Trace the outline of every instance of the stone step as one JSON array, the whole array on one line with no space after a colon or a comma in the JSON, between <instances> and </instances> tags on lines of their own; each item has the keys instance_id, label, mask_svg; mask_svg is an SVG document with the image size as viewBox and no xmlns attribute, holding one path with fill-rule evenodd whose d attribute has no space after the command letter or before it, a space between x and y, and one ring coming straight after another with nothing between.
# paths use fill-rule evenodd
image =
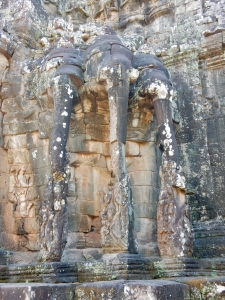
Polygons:
<instances>
[{"instance_id":1,"label":"stone step","mask_svg":"<svg viewBox=\"0 0 225 300\"><path fill-rule=\"evenodd\" d=\"M6 284L0 283L0 300L123 300L196 300L200 299L204 300L215 299L213 300L225 299L225 277L219 276L221 277L184 277L169 280L117 280L93 282L60 284L40 283L8 283Z\"/></svg>"},{"instance_id":2,"label":"stone step","mask_svg":"<svg viewBox=\"0 0 225 300\"><path fill-rule=\"evenodd\" d=\"M138 280L136 281L114 280L106 282L107 281L101 282L77 284L78 283L70 284L55 284L33 283L20 283L0 284L0 299L3 300L111 300L122 300L120 299L129 300L165 300L169 299L174 300L184 300L188 299L189 293L188 285L171 281L157 280L148 280L144 281Z\"/></svg>"},{"instance_id":3,"label":"stone step","mask_svg":"<svg viewBox=\"0 0 225 300\"><path fill-rule=\"evenodd\" d=\"M0 284L0 299L3 300L74 300L74 293L76 284L56 284L34 283L8 283L6 284Z\"/></svg>"},{"instance_id":4,"label":"stone step","mask_svg":"<svg viewBox=\"0 0 225 300\"><path fill-rule=\"evenodd\" d=\"M115 281L88 283L84 283L77 286L75 290L75 300L87 300L91 299L100 300L152 300L185 300L189 299L189 289L188 285L172 281L160 280L139 280L131 281L115 280Z\"/></svg>"}]
</instances>

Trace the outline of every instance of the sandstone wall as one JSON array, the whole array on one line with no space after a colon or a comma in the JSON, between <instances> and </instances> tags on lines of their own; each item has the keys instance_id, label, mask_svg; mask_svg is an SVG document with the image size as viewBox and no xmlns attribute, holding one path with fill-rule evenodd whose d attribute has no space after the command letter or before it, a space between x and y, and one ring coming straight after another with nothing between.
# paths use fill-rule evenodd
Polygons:
<instances>
[{"instance_id":1,"label":"sandstone wall","mask_svg":"<svg viewBox=\"0 0 225 300\"><path fill-rule=\"evenodd\" d=\"M1 108L0 119L0 148L1 163L0 167L1 205L0 216L2 247L12 251L37 251L39 247L39 211L50 171L49 158L49 145L53 124L53 102L50 87L55 65L49 66L45 58L50 49L61 46L72 47L74 42L85 49L85 44L82 40L79 25L94 21L112 26L125 43L135 52L142 43L147 43L170 71L172 81L177 91L177 97L174 101L174 124L181 157L181 163L187 182L187 192L195 234L195 256L219 256L224 254L224 215L225 211L224 194L224 146L225 64L224 57L225 17L223 1L134 1L63 1L5 0L0 3L1 22L0 51ZM77 258L84 259L98 258L101 251L101 240L100 235L103 201L111 176L111 168L109 148L109 125L108 102L100 90L88 98L85 85L79 90L81 103L75 103L71 119L68 149L70 153L71 177L69 184L68 208L69 214L69 232L65 260L74 258L69 252L76 248ZM135 228L141 255L158 255L156 231L156 209L160 185L159 174L161 155L158 144L157 128L154 113L140 111L131 104L128 113L128 129L126 151L127 164L132 183L135 214ZM208 232L213 232L213 240Z\"/></svg>"}]
</instances>

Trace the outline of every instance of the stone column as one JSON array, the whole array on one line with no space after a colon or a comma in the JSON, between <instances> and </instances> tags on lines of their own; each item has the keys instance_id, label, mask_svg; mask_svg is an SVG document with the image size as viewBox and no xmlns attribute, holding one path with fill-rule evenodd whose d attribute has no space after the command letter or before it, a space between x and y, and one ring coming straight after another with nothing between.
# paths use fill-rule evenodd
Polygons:
<instances>
[{"instance_id":1,"label":"stone column","mask_svg":"<svg viewBox=\"0 0 225 300\"><path fill-rule=\"evenodd\" d=\"M136 84L136 94L137 100L145 103L146 108L151 109L153 107L155 112L160 140L160 146L163 152L162 164L160 172L161 180L161 188L158 205L157 219L158 229L158 246L162 257L186 257L192 253L192 239L191 224L189 218L189 208L186 201L185 194L185 190L184 177L182 173L179 158L179 153L173 125L172 112L173 87L169 77L169 73L158 58L152 54L146 53L147 47L143 47L142 51L135 56L135 67L140 70L140 75Z\"/></svg>"},{"instance_id":2,"label":"stone column","mask_svg":"<svg viewBox=\"0 0 225 300\"><path fill-rule=\"evenodd\" d=\"M162 257L176 258L187 257L192 254L192 245L193 241L192 236L192 230L189 213L189 207L186 200L185 193L184 177L178 173L178 169L176 163L167 159L163 153L162 165L160 169L161 185L160 195L159 197L157 213L157 221L158 243L160 253Z\"/></svg>"},{"instance_id":3,"label":"stone column","mask_svg":"<svg viewBox=\"0 0 225 300\"><path fill-rule=\"evenodd\" d=\"M68 188L68 183L70 175L69 156L66 150L66 147L69 131L70 120L73 102L79 100L77 89L83 82L81 67L81 60L75 49L55 49L51 54L50 58L55 58L59 57L59 62L62 65L57 68L52 87L54 102L54 125L51 139L50 148L51 176L46 187L45 196L41 211L41 227L40 236L41 250L39 256L39 261L60 261L64 249L66 244L67 236L67 224L68 220L67 213L67 201L66 197ZM63 50L65 53L64 58L60 57L63 56Z\"/></svg>"},{"instance_id":4,"label":"stone column","mask_svg":"<svg viewBox=\"0 0 225 300\"><path fill-rule=\"evenodd\" d=\"M125 150L127 127L127 120L128 100L130 80L129 70L128 70L122 65L115 65L102 69L101 78L106 78L106 87L108 91L110 118L110 127L111 159L113 174L112 184L109 188L109 192L106 196L105 201L105 207L102 214L102 221L103 225L102 230L102 244L104 253L137 253L137 246L133 231L134 223L133 202L130 178L126 167Z\"/></svg>"},{"instance_id":5,"label":"stone column","mask_svg":"<svg viewBox=\"0 0 225 300\"><path fill-rule=\"evenodd\" d=\"M102 27L98 25L90 24L89 28L83 28L83 32L85 39L90 38L97 35L87 49L84 55L84 59L86 64L86 82L90 85L89 89L94 91L93 84L93 79L96 84L101 86L102 90L108 94L110 122L110 144L112 171L112 177L108 192L104 200L104 208L102 214L102 231L101 229L103 251L105 254L114 253L137 253L137 248L135 239L133 233L134 221L132 193L130 179L126 167L125 152L125 148L127 129L127 117L129 89L130 83L136 81L139 72L133 69L133 55L131 51L123 45L121 41L116 35L115 31L106 26Z\"/></svg>"}]
</instances>

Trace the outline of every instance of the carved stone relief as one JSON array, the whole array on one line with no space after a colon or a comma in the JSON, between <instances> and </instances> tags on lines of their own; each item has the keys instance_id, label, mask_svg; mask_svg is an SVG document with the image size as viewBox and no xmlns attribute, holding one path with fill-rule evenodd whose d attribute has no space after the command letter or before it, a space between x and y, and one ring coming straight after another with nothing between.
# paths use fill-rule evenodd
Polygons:
<instances>
[{"instance_id":1,"label":"carved stone relief","mask_svg":"<svg viewBox=\"0 0 225 300\"><path fill-rule=\"evenodd\" d=\"M219 13L223 5L218 3L213 6L200 2L183 4L161 3L149 1L43 1L23 0L14 5L12 1L1 3L1 13L6 15L4 22L0 21L1 30L0 38L1 118L0 139L8 155L10 180L7 199L15 227L8 230L17 239L16 245L26 244L18 241L21 237L27 235L28 242L33 233L37 239L39 228L39 210L42 205L41 247L40 260L59 260L66 243L68 219L69 239L74 238L82 249L89 245L101 247L100 232L103 238L103 248L106 253L116 251L137 252L135 238L136 232L139 242L139 253L147 253L147 247L154 247L153 254L157 254L156 227L156 204L160 187L158 179L160 160L157 144L164 153L161 174L162 179L158 213L158 243L162 256L183 256L191 254L192 239L189 222L187 198L192 208L192 217L197 229L200 222L207 222L223 215L223 174L220 164L223 165L222 129L223 125L223 66L224 28L223 14ZM173 127L175 89L178 95L177 99L180 121L176 126L176 135ZM187 196L184 195L183 184L176 179L184 177L179 165L182 165L187 182ZM61 224L54 238L52 230L60 217ZM173 251L165 252L165 241L168 237ZM168 218L168 210L171 210L170 217L180 215L173 223ZM32 249L27 243L27 248L14 245L11 249ZM177 235L184 237L178 246L175 242ZM36 229L31 232L27 229L32 222ZM61 240L61 246L56 253L57 239ZM61 99L68 100L65 106ZM100 177L102 182L94 184ZM147 232L150 225L151 237ZM172 75L170 80L167 68ZM94 235L98 241L94 244ZM109 24L112 29L104 27ZM86 25L90 21L96 23Z\"/></svg>"}]
</instances>

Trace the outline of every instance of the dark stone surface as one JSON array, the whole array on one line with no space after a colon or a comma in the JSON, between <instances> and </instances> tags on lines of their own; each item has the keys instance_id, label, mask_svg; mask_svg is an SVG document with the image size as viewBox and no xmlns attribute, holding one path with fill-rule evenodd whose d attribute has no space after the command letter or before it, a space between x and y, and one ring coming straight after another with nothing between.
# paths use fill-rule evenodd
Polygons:
<instances>
[{"instance_id":1,"label":"dark stone surface","mask_svg":"<svg viewBox=\"0 0 225 300\"><path fill-rule=\"evenodd\" d=\"M113 299L117 300L122 299L130 300L139 299L148 299L167 300L171 299L176 300L183 300L188 299L189 295L189 290L187 284L182 284L175 282L155 280L153 281L135 281L116 281L108 282L88 283L77 286L75 292L76 297L80 300L86 299L90 299L91 296L94 299Z\"/></svg>"},{"instance_id":2,"label":"dark stone surface","mask_svg":"<svg viewBox=\"0 0 225 300\"><path fill-rule=\"evenodd\" d=\"M6 265L8 261L8 251L4 250L5 249L0 249L0 265Z\"/></svg>"},{"instance_id":3,"label":"dark stone surface","mask_svg":"<svg viewBox=\"0 0 225 300\"><path fill-rule=\"evenodd\" d=\"M44 284L38 283L40 284L26 283L17 284L13 284L8 284L6 285L0 284L0 298L3 300L19 300L17 299L26 300L55 300L53 299L62 300L75 300L74 294L74 290L76 286L75 284Z\"/></svg>"}]
</instances>

